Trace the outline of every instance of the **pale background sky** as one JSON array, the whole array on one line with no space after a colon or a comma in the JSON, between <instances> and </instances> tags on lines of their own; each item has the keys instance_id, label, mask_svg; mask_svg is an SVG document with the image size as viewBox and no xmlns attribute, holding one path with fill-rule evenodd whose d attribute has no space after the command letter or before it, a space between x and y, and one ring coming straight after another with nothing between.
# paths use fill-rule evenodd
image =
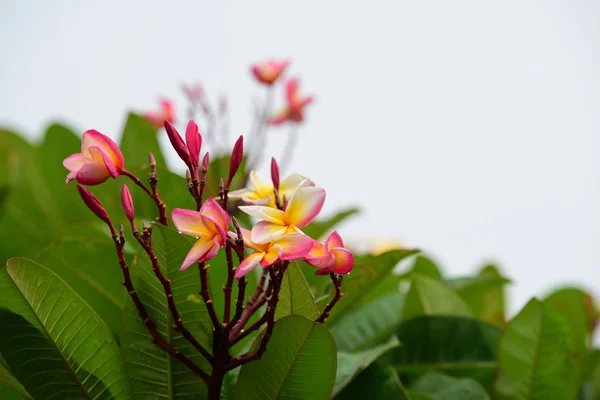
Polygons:
<instances>
[{"instance_id":1,"label":"pale background sky","mask_svg":"<svg viewBox=\"0 0 600 400\"><path fill-rule=\"evenodd\" d=\"M37 139L48 122L59 119L81 132L92 127L116 138L122 129L126 109L153 109L158 94L174 98L181 107L180 82L202 80L212 98L223 92L230 97L232 136L248 132L252 97L262 94L247 72L249 63L271 56L291 58L291 73L300 75L303 91L318 98L308 112L292 169L310 177L327 190L326 214L343 205L361 205L363 214L340 228L344 237L390 236L406 244L430 251L452 275L470 273L485 260L495 260L512 280L510 309L514 312L532 295L542 295L556 283L578 283L600 295L600 163L598 156L600 117L600 3L596 1L319 1L104 1L100 2L0 0L0 124L12 126ZM278 156L287 131L272 131L268 152Z\"/></svg>"}]
</instances>

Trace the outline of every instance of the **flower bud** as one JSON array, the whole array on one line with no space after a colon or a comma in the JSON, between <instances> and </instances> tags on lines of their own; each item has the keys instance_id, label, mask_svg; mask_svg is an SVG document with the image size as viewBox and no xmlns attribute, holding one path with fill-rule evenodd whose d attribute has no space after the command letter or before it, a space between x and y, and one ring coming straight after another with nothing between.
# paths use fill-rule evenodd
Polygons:
<instances>
[{"instance_id":1,"label":"flower bud","mask_svg":"<svg viewBox=\"0 0 600 400\"><path fill-rule=\"evenodd\" d=\"M207 173L210 161L209 151L204 155L201 168L202 173L205 174Z\"/></svg>"},{"instance_id":2,"label":"flower bud","mask_svg":"<svg viewBox=\"0 0 600 400\"><path fill-rule=\"evenodd\" d=\"M275 158L272 158L271 163L271 178L275 189L279 189L280 181L279 167Z\"/></svg>"},{"instance_id":3,"label":"flower bud","mask_svg":"<svg viewBox=\"0 0 600 400\"><path fill-rule=\"evenodd\" d=\"M134 219L135 214L132 197L128 188L127 185L124 184L122 188L121 194L121 198L122 206L128 219L130 221Z\"/></svg>"},{"instance_id":4,"label":"flower bud","mask_svg":"<svg viewBox=\"0 0 600 400\"><path fill-rule=\"evenodd\" d=\"M196 175L199 163L199 159L202 141L198 126L195 122L191 120L188 124L186 130L186 141L191 163L193 167L192 175Z\"/></svg>"},{"instance_id":5,"label":"flower bud","mask_svg":"<svg viewBox=\"0 0 600 400\"><path fill-rule=\"evenodd\" d=\"M230 161L230 165L228 182L228 186L231 181L237 172L242 162L243 156L243 136L240 136L236 142L232 151Z\"/></svg>"},{"instance_id":6,"label":"flower bud","mask_svg":"<svg viewBox=\"0 0 600 400\"><path fill-rule=\"evenodd\" d=\"M164 125L166 132L171 143L173 147L179 156L190 169L194 169L192 167L190 155L187 148L180 135L170 122L165 120Z\"/></svg>"},{"instance_id":7,"label":"flower bud","mask_svg":"<svg viewBox=\"0 0 600 400\"><path fill-rule=\"evenodd\" d=\"M95 215L106 223L110 225L112 224L109 216L107 212L97 197L92 194L93 193L79 183L77 188L82 199L86 205Z\"/></svg>"},{"instance_id":8,"label":"flower bud","mask_svg":"<svg viewBox=\"0 0 600 400\"><path fill-rule=\"evenodd\" d=\"M151 168L157 167L156 166L156 161L154 156L153 153L150 152L148 155L149 164Z\"/></svg>"}]
</instances>

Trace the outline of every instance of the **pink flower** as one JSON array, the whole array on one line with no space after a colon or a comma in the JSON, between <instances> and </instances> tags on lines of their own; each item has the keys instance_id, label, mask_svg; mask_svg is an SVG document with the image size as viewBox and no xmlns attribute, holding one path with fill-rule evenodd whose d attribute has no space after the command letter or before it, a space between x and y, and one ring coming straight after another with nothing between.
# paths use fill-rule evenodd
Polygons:
<instances>
[{"instance_id":1,"label":"pink flower","mask_svg":"<svg viewBox=\"0 0 600 400\"><path fill-rule=\"evenodd\" d=\"M272 85L283 73L289 64L289 61L284 61L268 60L261 63L257 63L251 66L251 71L257 80L267 85Z\"/></svg>"},{"instance_id":2,"label":"pink flower","mask_svg":"<svg viewBox=\"0 0 600 400\"><path fill-rule=\"evenodd\" d=\"M326 238L324 245L315 240L312 248L306 256L305 261L311 265L318 268L315 274L324 275L333 272L339 274L346 274L350 272L354 265L354 258L351 252L345 248L342 239L338 233L335 231Z\"/></svg>"},{"instance_id":3,"label":"pink flower","mask_svg":"<svg viewBox=\"0 0 600 400\"><path fill-rule=\"evenodd\" d=\"M321 210L325 200L326 194L324 189L317 187L308 186L313 182L305 178L297 187L294 193L291 197L285 211L270 207L257 205L249 206L239 206L240 210L250 215L262 219L252 228L251 237L252 241L256 243L268 243L274 241L284 235L294 233L302 233L301 228L307 225L314 220Z\"/></svg>"},{"instance_id":4,"label":"pink flower","mask_svg":"<svg viewBox=\"0 0 600 400\"><path fill-rule=\"evenodd\" d=\"M255 252L246 257L240 264L235 273L235 278L238 279L244 276L260 264L264 269L279 260L292 260L304 257L312 247L313 239L301 233L286 234L272 242L262 244L251 241L251 232L242 228L241 230L244 241L245 247L255 250ZM234 233L230 232L230 237L235 237Z\"/></svg>"},{"instance_id":5,"label":"pink flower","mask_svg":"<svg viewBox=\"0 0 600 400\"><path fill-rule=\"evenodd\" d=\"M299 94L299 88L298 90L299 82L297 78L291 78L286 83L286 95L287 105L274 116L270 118L268 122L273 125L279 125L286 121L302 122L304 119L304 107L313 102L314 98L311 96L304 97Z\"/></svg>"},{"instance_id":6,"label":"pink flower","mask_svg":"<svg viewBox=\"0 0 600 400\"><path fill-rule=\"evenodd\" d=\"M124 158L122 152L114 142L108 137L95 130L89 130L83 133L82 142L82 151L72 155L63 160L63 165L70 171L66 180L66 184L75 179L80 183L87 185L96 185L104 182L110 177L117 178L122 172L124 168Z\"/></svg>"},{"instance_id":7,"label":"pink flower","mask_svg":"<svg viewBox=\"0 0 600 400\"><path fill-rule=\"evenodd\" d=\"M229 225L229 216L214 199L211 198L204 202L199 212L177 208L173 210L172 217L175 227L182 233L199 238L193 246L186 257L180 269L184 270L195 262L208 260L214 257L218 251L220 247L224 246L227 239L226 233Z\"/></svg>"},{"instance_id":8,"label":"pink flower","mask_svg":"<svg viewBox=\"0 0 600 400\"><path fill-rule=\"evenodd\" d=\"M173 103L169 99L161 98L160 101L160 107L158 111L153 111L145 113L144 116L156 129L160 129L163 125L165 120L171 123L175 123L175 116Z\"/></svg>"}]
</instances>

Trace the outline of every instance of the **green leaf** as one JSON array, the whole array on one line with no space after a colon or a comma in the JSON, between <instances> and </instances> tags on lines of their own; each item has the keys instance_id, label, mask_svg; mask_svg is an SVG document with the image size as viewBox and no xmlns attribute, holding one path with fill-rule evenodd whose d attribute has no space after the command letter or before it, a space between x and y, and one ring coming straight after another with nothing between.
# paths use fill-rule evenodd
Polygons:
<instances>
[{"instance_id":1,"label":"green leaf","mask_svg":"<svg viewBox=\"0 0 600 400\"><path fill-rule=\"evenodd\" d=\"M409 319L424 315L441 315L471 317L472 313L467 304L460 298L456 292L442 283L426 277L414 275L412 279L411 286L407 295L403 312L403 319Z\"/></svg>"},{"instance_id":2,"label":"green leaf","mask_svg":"<svg viewBox=\"0 0 600 400\"><path fill-rule=\"evenodd\" d=\"M396 337L392 337L387 343L359 352L353 353L337 352L337 363L338 367L337 371L336 380L333 392L334 396L344 389L355 378L365 369L387 351L400 345L400 343Z\"/></svg>"},{"instance_id":3,"label":"green leaf","mask_svg":"<svg viewBox=\"0 0 600 400\"><path fill-rule=\"evenodd\" d=\"M379 363L372 364L355 379L341 392L334 398L337 400L362 400L366 399L389 400L416 400L416 397L412 397L406 390L402 384L397 374L393 368Z\"/></svg>"},{"instance_id":4,"label":"green leaf","mask_svg":"<svg viewBox=\"0 0 600 400\"><path fill-rule=\"evenodd\" d=\"M20 382L13 376L13 374L3 358L0 353L0 398L6 400L28 399L32 399L31 395L27 392Z\"/></svg>"},{"instance_id":5,"label":"green leaf","mask_svg":"<svg viewBox=\"0 0 600 400\"><path fill-rule=\"evenodd\" d=\"M120 337L121 325L121 315L125 302L126 293L121 283L123 279L113 242L106 233L96 229L91 225L85 225L67 235L55 240L36 255L36 259L44 260L45 265L66 282L95 310L109 327L117 339Z\"/></svg>"},{"instance_id":6,"label":"green leaf","mask_svg":"<svg viewBox=\"0 0 600 400\"><path fill-rule=\"evenodd\" d=\"M156 163L159 170L165 169L166 163L159 145L156 128L151 124L142 116L130 113L127 118L119 147L122 151L125 159L126 167L135 172L142 170L149 170L148 154L152 152L156 160Z\"/></svg>"},{"instance_id":7,"label":"green leaf","mask_svg":"<svg viewBox=\"0 0 600 400\"><path fill-rule=\"evenodd\" d=\"M427 277L434 280L442 280L442 275L436 263L430 258L424 255L418 255L415 259L410 270L403 276L410 278L414 274L416 274Z\"/></svg>"},{"instance_id":8,"label":"green leaf","mask_svg":"<svg viewBox=\"0 0 600 400\"><path fill-rule=\"evenodd\" d=\"M170 399L204 398L206 394L206 386L202 380L177 360L154 344L132 301L128 298L123 317L123 331L121 335L121 347L137 399L165 398ZM209 349L212 338L212 325L205 307L198 293L200 288L198 269L192 266L184 271L178 272L181 264L192 244L187 238L171 228L156 224L153 229L152 240L157 259L166 278L170 279L176 305L185 326L199 342ZM184 354L209 374L209 363L178 333L172 328L173 322L162 286L152 270L150 260L141 248L136 256L137 263L130 267L135 288L151 319L155 323L158 332L167 342Z\"/></svg>"},{"instance_id":9,"label":"green leaf","mask_svg":"<svg viewBox=\"0 0 600 400\"><path fill-rule=\"evenodd\" d=\"M26 168L27 164L31 157L34 151L33 147L22 137L17 134L4 129L0 128L0 187L7 188L7 192L13 186L19 182L24 173L23 169Z\"/></svg>"},{"instance_id":10,"label":"green leaf","mask_svg":"<svg viewBox=\"0 0 600 400\"><path fill-rule=\"evenodd\" d=\"M118 347L109 329L98 315L64 282L45 267L26 259L11 259L5 268L0 269L0 321L0 352L20 382L33 397L47 399L59 394L62 399L68 397L106 399L125 399L130 397L130 386Z\"/></svg>"},{"instance_id":11,"label":"green leaf","mask_svg":"<svg viewBox=\"0 0 600 400\"><path fill-rule=\"evenodd\" d=\"M284 275L275 317L278 319L284 316L291 315L301 315L313 320L319 317L319 311L316 305L312 294L301 269L297 262L293 262L288 267Z\"/></svg>"},{"instance_id":12,"label":"green leaf","mask_svg":"<svg viewBox=\"0 0 600 400\"><path fill-rule=\"evenodd\" d=\"M329 399L334 386L336 371L336 350L333 338L325 326L316 323L300 316L288 316L277 321L268 344L267 350L260 360L242 366L234 396L236 400L254 399L259 400L282 399ZM258 338L253 347L258 347Z\"/></svg>"},{"instance_id":13,"label":"green leaf","mask_svg":"<svg viewBox=\"0 0 600 400\"><path fill-rule=\"evenodd\" d=\"M422 377L410 387L410 392L424 394L430 396L436 400L490 400L489 396L481 385L474 380L469 378L455 378L435 372L431 372L426 374Z\"/></svg>"},{"instance_id":14,"label":"green leaf","mask_svg":"<svg viewBox=\"0 0 600 400\"><path fill-rule=\"evenodd\" d=\"M499 344L498 359L498 376L494 387L501 398L518 400L533 399L575 399L578 392L581 369L580 356L577 352L577 347L573 339L573 333L566 318L562 316L554 305L533 298L509 324Z\"/></svg>"},{"instance_id":15,"label":"green leaf","mask_svg":"<svg viewBox=\"0 0 600 400\"><path fill-rule=\"evenodd\" d=\"M360 351L374 344L380 343L390 337L401 319L401 315L404 296L401 292L391 293L352 311L347 312L331 329L339 351L350 352Z\"/></svg>"},{"instance_id":16,"label":"green leaf","mask_svg":"<svg viewBox=\"0 0 600 400\"><path fill-rule=\"evenodd\" d=\"M498 271L493 267L489 267L480 274L474 277L460 278L455 278L444 281L446 285L454 289L465 302L473 312L473 315L483 320L502 326L504 325L504 296L503 287L511 281L499 275Z\"/></svg>"},{"instance_id":17,"label":"green leaf","mask_svg":"<svg viewBox=\"0 0 600 400\"><path fill-rule=\"evenodd\" d=\"M345 209L335 214L328 218L324 219L319 219L314 221L303 229L304 233L309 236L316 239L323 238L327 234L331 233L334 229L334 227L351 217L356 215L361 211L357 208L356 207Z\"/></svg>"},{"instance_id":18,"label":"green leaf","mask_svg":"<svg viewBox=\"0 0 600 400\"><path fill-rule=\"evenodd\" d=\"M455 376L474 378L486 387L491 387L496 367L495 354L496 346L503 331L498 327L478 320L457 317L431 316L409 320L402 322L395 333L403 346L394 350L392 363L405 382L413 381L425 372L434 371L439 371Z\"/></svg>"},{"instance_id":19,"label":"green leaf","mask_svg":"<svg viewBox=\"0 0 600 400\"><path fill-rule=\"evenodd\" d=\"M326 321L327 326L332 326L347 312L364 303L364 299L368 297L373 290L377 290L378 286L381 282L389 277L394 267L403 259L417 253L418 250L401 249L385 252L379 255L369 255L357 257L355 262L355 266L351 274L344 278L342 288L344 295L333 309L331 314Z\"/></svg>"},{"instance_id":20,"label":"green leaf","mask_svg":"<svg viewBox=\"0 0 600 400\"><path fill-rule=\"evenodd\" d=\"M583 291L577 288L570 287L559 289L550 294L543 302L553 304L568 321L574 336L574 340L578 347L580 354L582 354L586 351L589 334L592 332L595 324L595 315L590 312L590 308L593 312L593 301L590 295Z\"/></svg>"}]
</instances>

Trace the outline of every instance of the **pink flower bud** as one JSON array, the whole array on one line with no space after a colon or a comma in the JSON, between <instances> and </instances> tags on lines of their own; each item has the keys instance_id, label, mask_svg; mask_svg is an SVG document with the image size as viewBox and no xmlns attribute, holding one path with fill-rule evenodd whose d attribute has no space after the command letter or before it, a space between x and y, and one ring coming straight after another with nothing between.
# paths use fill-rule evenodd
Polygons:
<instances>
[{"instance_id":1,"label":"pink flower bud","mask_svg":"<svg viewBox=\"0 0 600 400\"><path fill-rule=\"evenodd\" d=\"M276 189L279 189L280 181L279 167L275 158L272 158L271 163L271 177L273 184Z\"/></svg>"},{"instance_id":2,"label":"pink flower bud","mask_svg":"<svg viewBox=\"0 0 600 400\"><path fill-rule=\"evenodd\" d=\"M155 167L156 165L156 161L154 156L153 153L150 152L148 156L149 163L150 167Z\"/></svg>"},{"instance_id":3,"label":"pink flower bud","mask_svg":"<svg viewBox=\"0 0 600 400\"><path fill-rule=\"evenodd\" d=\"M133 202L130 192L127 186L127 185L124 184L122 188L121 194L121 198L122 206L124 210L127 217L130 221L134 219L135 214Z\"/></svg>"},{"instance_id":4,"label":"pink flower bud","mask_svg":"<svg viewBox=\"0 0 600 400\"><path fill-rule=\"evenodd\" d=\"M186 130L186 141L191 163L193 167L192 175L196 175L199 163L199 159L202 142L202 139L197 124L193 121L189 121Z\"/></svg>"},{"instance_id":5,"label":"pink flower bud","mask_svg":"<svg viewBox=\"0 0 600 400\"><path fill-rule=\"evenodd\" d=\"M210 161L209 151L204 155L201 168L202 173L205 174L207 173Z\"/></svg>"},{"instance_id":6,"label":"pink flower bud","mask_svg":"<svg viewBox=\"0 0 600 400\"><path fill-rule=\"evenodd\" d=\"M243 136L240 136L236 142L232 151L230 160L230 164L229 177L228 182L230 183L233 178L237 172L241 164L243 157Z\"/></svg>"},{"instance_id":7,"label":"pink flower bud","mask_svg":"<svg viewBox=\"0 0 600 400\"><path fill-rule=\"evenodd\" d=\"M105 222L110 225L111 221L109 216L107 212L99 200L89 190L80 184L77 184L77 188L82 199L88 208L99 218Z\"/></svg>"},{"instance_id":8,"label":"pink flower bud","mask_svg":"<svg viewBox=\"0 0 600 400\"><path fill-rule=\"evenodd\" d=\"M190 169L193 169L191 162L190 155L186 146L177 130L173 126L171 123L165 120L164 125L166 131L169 139L173 147L179 156Z\"/></svg>"}]
</instances>

